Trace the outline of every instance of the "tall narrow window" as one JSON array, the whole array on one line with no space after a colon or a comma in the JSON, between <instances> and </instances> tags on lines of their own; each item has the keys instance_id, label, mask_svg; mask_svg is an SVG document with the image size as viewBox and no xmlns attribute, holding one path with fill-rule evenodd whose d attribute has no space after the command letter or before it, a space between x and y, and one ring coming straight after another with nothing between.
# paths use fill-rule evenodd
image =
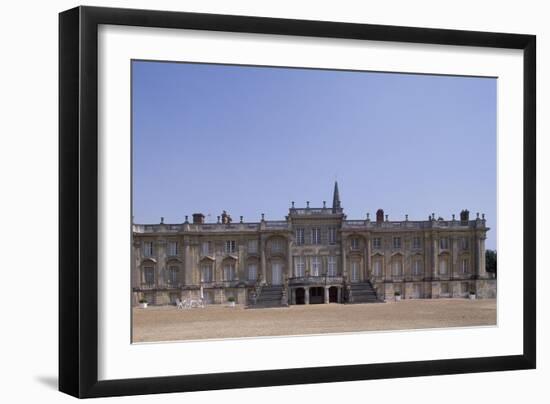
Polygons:
<instances>
[{"instance_id":1,"label":"tall narrow window","mask_svg":"<svg viewBox=\"0 0 550 404\"><path fill-rule=\"evenodd\" d=\"M359 248L359 239L356 237L351 239L351 249L354 250L358 250Z\"/></svg>"},{"instance_id":2,"label":"tall narrow window","mask_svg":"<svg viewBox=\"0 0 550 404\"><path fill-rule=\"evenodd\" d=\"M376 249L380 249L381 247L381 238L377 237L375 237L372 242L373 244L373 248Z\"/></svg>"},{"instance_id":3,"label":"tall narrow window","mask_svg":"<svg viewBox=\"0 0 550 404\"><path fill-rule=\"evenodd\" d=\"M441 258L439 262L439 273L442 275L446 275L448 272L448 262L446 258Z\"/></svg>"},{"instance_id":4,"label":"tall narrow window","mask_svg":"<svg viewBox=\"0 0 550 404\"><path fill-rule=\"evenodd\" d=\"M234 253L236 250L236 241L234 240L226 240L225 245L225 252L228 253Z\"/></svg>"},{"instance_id":5,"label":"tall narrow window","mask_svg":"<svg viewBox=\"0 0 550 404\"><path fill-rule=\"evenodd\" d=\"M311 275L314 276L319 276L321 272L321 267L320 258L317 256L315 256L311 258Z\"/></svg>"},{"instance_id":6,"label":"tall narrow window","mask_svg":"<svg viewBox=\"0 0 550 404\"><path fill-rule=\"evenodd\" d=\"M295 258L294 256L295 270L295 276L298 277L303 277L305 272L304 258L301 256L296 256Z\"/></svg>"},{"instance_id":7,"label":"tall narrow window","mask_svg":"<svg viewBox=\"0 0 550 404\"><path fill-rule=\"evenodd\" d=\"M321 235L320 228L312 228L311 231L312 240L312 244L320 244L321 242Z\"/></svg>"},{"instance_id":8,"label":"tall narrow window","mask_svg":"<svg viewBox=\"0 0 550 404\"><path fill-rule=\"evenodd\" d=\"M334 227L329 227L328 230L328 240L329 244L336 244L336 228Z\"/></svg>"},{"instance_id":9,"label":"tall narrow window","mask_svg":"<svg viewBox=\"0 0 550 404\"><path fill-rule=\"evenodd\" d=\"M413 275L418 276L422 274L422 263L420 259L417 259L413 261Z\"/></svg>"},{"instance_id":10,"label":"tall narrow window","mask_svg":"<svg viewBox=\"0 0 550 404\"><path fill-rule=\"evenodd\" d=\"M460 239L461 249L463 250L467 250L469 247L468 238L464 237Z\"/></svg>"},{"instance_id":11,"label":"tall narrow window","mask_svg":"<svg viewBox=\"0 0 550 404\"><path fill-rule=\"evenodd\" d=\"M401 247L401 237L393 237L393 248L396 249L400 249Z\"/></svg>"},{"instance_id":12,"label":"tall narrow window","mask_svg":"<svg viewBox=\"0 0 550 404\"><path fill-rule=\"evenodd\" d=\"M176 266L171 266L168 268L167 279L168 284L173 285L177 284L177 277L179 268Z\"/></svg>"},{"instance_id":13,"label":"tall narrow window","mask_svg":"<svg viewBox=\"0 0 550 404\"><path fill-rule=\"evenodd\" d=\"M421 241L420 237L415 236L412 240L413 248L416 249L422 248L421 247Z\"/></svg>"},{"instance_id":14,"label":"tall narrow window","mask_svg":"<svg viewBox=\"0 0 550 404\"><path fill-rule=\"evenodd\" d=\"M374 262L374 275L378 277L381 276L382 276L382 263L380 259L376 259Z\"/></svg>"},{"instance_id":15,"label":"tall narrow window","mask_svg":"<svg viewBox=\"0 0 550 404\"><path fill-rule=\"evenodd\" d=\"M248 251L249 255L251 252L252 254L257 253L258 249L258 240L249 240L248 243Z\"/></svg>"},{"instance_id":16,"label":"tall narrow window","mask_svg":"<svg viewBox=\"0 0 550 404\"><path fill-rule=\"evenodd\" d=\"M210 242L208 241L203 241L201 244L201 254L205 256L210 254Z\"/></svg>"},{"instance_id":17,"label":"tall narrow window","mask_svg":"<svg viewBox=\"0 0 550 404\"><path fill-rule=\"evenodd\" d=\"M154 285L155 281L154 271L154 267L153 267L147 266L149 267L144 267L143 273L144 277L144 283L149 286L150 286Z\"/></svg>"},{"instance_id":18,"label":"tall narrow window","mask_svg":"<svg viewBox=\"0 0 550 404\"><path fill-rule=\"evenodd\" d=\"M392 263L392 268L393 276L398 276L396 277L402 276L402 264L401 260L394 260Z\"/></svg>"},{"instance_id":19,"label":"tall narrow window","mask_svg":"<svg viewBox=\"0 0 550 404\"><path fill-rule=\"evenodd\" d=\"M256 281L257 279L257 265L254 263L252 263L248 265L248 280L251 281Z\"/></svg>"},{"instance_id":20,"label":"tall narrow window","mask_svg":"<svg viewBox=\"0 0 550 404\"><path fill-rule=\"evenodd\" d=\"M203 264L201 268L201 281L204 282L212 282L213 278L212 264Z\"/></svg>"},{"instance_id":21,"label":"tall narrow window","mask_svg":"<svg viewBox=\"0 0 550 404\"><path fill-rule=\"evenodd\" d=\"M446 237L440 239L440 249L448 249L449 247L449 239Z\"/></svg>"},{"instance_id":22,"label":"tall narrow window","mask_svg":"<svg viewBox=\"0 0 550 404\"><path fill-rule=\"evenodd\" d=\"M178 254L178 243L175 241L169 241L168 244L168 255L171 256L177 256Z\"/></svg>"},{"instance_id":23,"label":"tall narrow window","mask_svg":"<svg viewBox=\"0 0 550 404\"><path fill-rule=\"evenodd\" d=\"M225 281L230 281L234 280L235 276L235 264L231 262L229 262L224 264L223 269L223 276Z\"/></svg>"},{"instance_id":24,"label":"tall narrow window","mask_svg":"<svg viewBox=\"0 0 550 404\"><path fill-rule=\"evenodd\" d=\"M297 228L295 232L296 244L299 245L303 245L305 241L304 233L304 229L302 228Z\"/></svg>"},{"instance_id":25,"label":"tall narrow window","mask_svg":"<svg viewBox=\"0 0 550 404\"><path fill-rule=\"evenodd\" d=\"M329 256L328 259L328 265L327 272L328 276L336 276L337 274L337 264L336 257L334 256Z\"/></svg>"},{"instance_id":26,"label":"tall narrow window","mask_svg":"<svg viewBox=\"0 0 550 404\"><path fill-rule=\"evenodd\" d=\"M468 274L469 272L469 261L467 258L463 258L461 264L461 268L462 274Z\"/></svg>"},{"instance_id":27,"label":"tall narrow window","mask_svg":"<svg viewBox=\"0 0 550 404\"><path fill-rule=\"evenodd\" d=\"M149 257L153 256L153 242L148 241L143 243L143 253L145 257Z\"/></svg>"}]
</instances>

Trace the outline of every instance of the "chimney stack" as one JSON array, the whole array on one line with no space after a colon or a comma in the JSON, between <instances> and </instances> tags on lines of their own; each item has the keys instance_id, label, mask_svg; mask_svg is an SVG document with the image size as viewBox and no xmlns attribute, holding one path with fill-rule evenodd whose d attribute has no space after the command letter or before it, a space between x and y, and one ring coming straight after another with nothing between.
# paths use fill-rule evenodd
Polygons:
<instances>
[{"instance_id":1,"label":"chimney stack","mask_svg":"<svg viewBox=\"0 0 550 404\"><path fill-rule=\"evenodd\" d=\"M191 216L193 216L193 224L204 224L204 222L205 216L201 213L195 213Z\"/></svg>"}]
</instances>

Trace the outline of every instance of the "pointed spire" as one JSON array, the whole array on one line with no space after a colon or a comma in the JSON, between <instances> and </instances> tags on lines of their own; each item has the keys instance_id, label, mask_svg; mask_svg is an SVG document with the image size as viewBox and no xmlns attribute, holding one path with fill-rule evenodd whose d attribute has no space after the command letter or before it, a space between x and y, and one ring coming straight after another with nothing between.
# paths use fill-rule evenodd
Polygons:
<instances>
[{"instance_id":1,"label":"pointed spire","mask_svg":"<svg viewBox=\"0 0 550 404\"><path fill-rule=\"evenodd\" d=\"M341 208L341 203L339 194L338 185L337 181L335 181L334 191L333 196L333 203L332 210L333 208L333 213L336 213L336 210Z\"/></svg>"}]
</instances>

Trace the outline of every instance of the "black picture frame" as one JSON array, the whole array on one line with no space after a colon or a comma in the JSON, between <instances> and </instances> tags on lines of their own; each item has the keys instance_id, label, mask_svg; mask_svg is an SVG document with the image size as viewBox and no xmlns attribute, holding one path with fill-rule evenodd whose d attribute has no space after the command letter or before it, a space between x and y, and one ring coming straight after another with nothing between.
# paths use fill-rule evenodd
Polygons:
<instances>
[{"instance_id":1,"label":"black picture frame","mask_svg":"<svg viewBox=\"0 0 550 404\"><path fill-rule=\"evenodd\" d=\"M404 27L302 20L111 8L78 7L59 14L59 314L59 391L81 398L175 392L361 380L526 369L534 369L536 365L536 203L536 36L529 35ZM251 33L400 42L518 49L523 50L524 71L523 84L523 181L524 225L523 252L523 354L519 355L458 359L304 368L98 381L98 74L98 28L100 24Z\"/></svg>"}]
</instances>

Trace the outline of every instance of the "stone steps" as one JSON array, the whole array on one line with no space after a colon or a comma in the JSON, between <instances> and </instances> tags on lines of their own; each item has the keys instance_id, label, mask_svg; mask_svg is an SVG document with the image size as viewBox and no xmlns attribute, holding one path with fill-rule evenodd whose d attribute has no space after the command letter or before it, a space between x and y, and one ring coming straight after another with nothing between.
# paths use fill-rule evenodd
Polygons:
<instances>
[{"instance_id":1,"label":"stone steps","mask_svg":"<svg viewBox=\"0 0 550 404\"><path fill-rule=\"evenodd\" d=\"M264 286L261 290L260 294L257 298L255 304L250 304L247 308L260 308L283 307L287 307L281 303L283 295L283 286Z\"/></svg>"},{"instance_id":2,"label":"stone steps","mask_svg":"<svg viewBox=\"0 0 550 404\"><path fill-rule=\"evenodd\" d=\"M370 282L365 282L361 283L355 283L350 285L351 291L351 299L350 303L371 303L380 302L372 285Z\"/></svg>"}]
</instances>

